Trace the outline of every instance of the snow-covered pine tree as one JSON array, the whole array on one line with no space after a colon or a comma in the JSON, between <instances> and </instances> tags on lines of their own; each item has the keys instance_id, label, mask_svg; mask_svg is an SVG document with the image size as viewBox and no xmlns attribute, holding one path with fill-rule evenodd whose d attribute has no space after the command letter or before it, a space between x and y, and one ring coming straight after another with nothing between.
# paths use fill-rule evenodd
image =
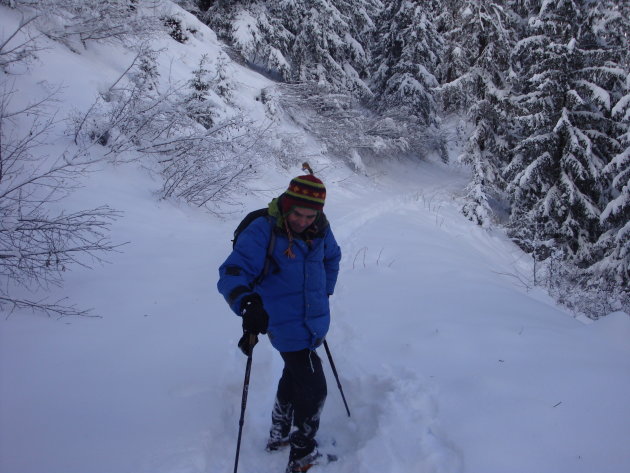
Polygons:
<instances>
[{"instance_id":1,"label":"snow-covered pine tree","mask_svg":"<svg viewBox=\"0 0 630 473\"><path fill-rule=\"evenodd\" d=\"M214 92L228 102L232 99L232 93L235 87L232 81L232 75L229 71L229 59L225 54L221 52L216 59L216 74L211 83L211 87Z\"/></svg>"},{"instance_id":2,"label":"snow-covered pine tree","mask_svg":"<svg viewBox=\"0 0 630 473\"><path fill-rule=\"evenodd\" d=\"M395 109L398 115L406 116L410 120L426 126L435 125L439 122L437 105L435 98L435 90L439 84L434 74L441 56L442 42L433 25L432 13L419 2L413 2L405 0L396 0L387 3L377 22L380 26L375 34L378 39L374 41L375 48L373 72L370 83L375 95L374 100L381 111L388 112Z\"/></svg>"},{"instance_id":3,"label":"snow-covered pine tree","mask_svg":"<svg viewBox=\"0 0 630 473\"><path fill-rule=\"evenodd\" d=\"M467 202L463 208L464 215L481 225L489 223L497 206L502 206L504 183L501 173L510 149L509 110L507 98L510 78L509 51L513 42L514 30L512 16L503 1L470 0L463 2L446 1L441 7L439 26L445 39L445 60L440 64L439 73L441 80L440 95L443 109L447 112L465 113L467 120L474 127L469 137L460 160L472 168L472 179L467 188Z\"/></svg>"},{"instance_id":4,"label":"snow-covered pine tree","mask_svg":"<svg viewBox=\"0 0 630 473\"><path fill-rule=\"evenodd\" d=\"M564 251L568 258L581 266L592 260L591 247L600 234L600 216L604 190L600 178L602 170L609 160L606 154L610 141L603 135L602 124L609 123L610 103L605 89L608 78L607 64L600 50L583 32L586 16L583 3L570 0L546 1L529 18L526 37L514 46L512 60L516 74L514 104L516 111L515 121L519 142L513 151L511 162L505 169L505 176L509 181L507 189L511 197L512 211L509 225L511 234L524 248L531 249L529 242L536 240L546 242L546 249L539 249L538 256L544 258L554 246Z\"/></svg>"},{"instance_id":5,"label":"snow-covered pine tree","mask_svg":"<svg viewBox=\"0 0 630 473\"><path fill-rule=\"evenodd\" d=\"M626 305L630 305L630 244L630 4L611 1L603 1L591 6L589 14L589 27L595 41L610 52L607 64L611 105L609 129L609 134L618 138L610 148L613 157L603 170L602 178L608 187L606 206L599 219L604 231L595 247L595 252L598 257L597 262L589 268L590 284L617 294L624 300Z\"/></svg>"},{"instance_id":6,"label":"snow-covered pine tree","mask_svg":"<svg viewBox=\"0 0 630 473\"><path fill-rule=\"evenodd\" d=\"M212 85L211 78L211 72L208 68L208 57L204 54L201 58L198 67L192 71L192 77L188 82L190 92L184 102L184 106L190 117L207 129L211 128L214 123L212 105L208 100Z\"/></svg>"},{"instance_id":7,"label":"snow-covered pine tree","mask_svg":"<svg viewBox=\"0 0 630 473\"><path fill-rule=\"evenodd\" d=\"M264 1L254 0L241 2L216 2L204 13L204 19L224 38L253 66L273 77L288 82L299 82L314 81L321 85L327 85L335 92L349 92L357 96L369 95L370 91L363 81L370 61L369 50L364 43L374 26L372 19L381 4L379 0L273 0Z\"/></svg>"},{"instance_id":8,"label":"snow-covered pine tree","mask_svg":"<svg viewBox=\"0 0 630 473\"><path fill-rule=\"evenodd\" d=\"M621 289L630 301L630 248L630 118L630 96L627 96L625 111L626 117L625 122L628 129L621 141L624 151L616 156L604 170L604 175L610 178L612 185L611 193L614 197L609 201L600 218L602 226L606 229L597 243L596 248L602 252L602 256L589 270L594 278L593 283L600 287Z\"/></svg>"},{"instance_id":9,"label":"snow-covered pine tree","mask_svg":"<svg viewBox=\"0 0 630 473\"><path fill-rule=\"evenodd\" d=\"M348 91L356 96L372 95L369 89L362 79L369 65L370 58L360 40L353 36L353 12L365 10L361 2L354 0L338 0L334 2L327 0L309 0L309 7L302 9L303 18L291 49L291 58L294 79L301 82L315 82L321 85L327 85L336 91ZM365 20L365 15L360 15L361 19Z\"/></svg>"},{"instance_id":10,"label":"snow-covered pine tree","mask_svg":"<svg viewBox=\"0 0 630 473\"><path fill-rule=\"evenodd\" d=\"M471 168L471 180L466 189L466 202L461 209L464 215L477 224L485 226L498 218L500 219L508 206L504 190L506 185L502 173L511 143L508 117L503 101L496 95L489 91L487 98L481 100L470 108L469 113L475 126L466 143L460 161Z\"/></svg>"},{"instance_id":11,"label":"snow-covered pine tree","mask_svg":"<svg viewBox=\"0 0 630 473\"><path fill-rule=\"evenodd\" d=\"M292 73L289 57L289 52L295 38L291 22L297 20L301 17L296 10L296 6L293 1L285 2L285 8L280 10L280 14L276 16L274 8L278 8L275 0L265 2L257 0L249 1L231 1L211 2L203 8L202 19L216 31L218 35L234 48L251 67L276 79L286 81L290 80Z\"/></svg>"},{"instance_id":12,"label":"snow-covered pine tree","mask_svg":"<svg viewBox=\"0 0 630 473\"><path fill-rule=\"evenodd\" d=\"M207 98L207 94L211 87L210 76L210 71L207 67L208 63L208 57L205 53L200 59L198 67L192 71L192 77L188 84L191 89L191 98L201 101L205 101Z\"/></svg>"}]
</instances>

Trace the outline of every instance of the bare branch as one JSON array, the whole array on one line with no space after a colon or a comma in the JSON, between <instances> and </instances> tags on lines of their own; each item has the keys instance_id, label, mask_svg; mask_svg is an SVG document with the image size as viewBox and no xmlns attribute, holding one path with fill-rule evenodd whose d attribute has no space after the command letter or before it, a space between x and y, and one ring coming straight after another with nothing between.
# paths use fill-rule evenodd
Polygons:
<instances>
[{"instance_id":1,"label":"bare branch","mask_svg":"<svg viewBox=\"0 0 630 473\"><path fill-rule=\"evenodd\" d=\"M50 317L55 316L59 318L72 316L89 317L101 317L91 313L93 309L82 309L78 308L73 304L63 304L69 299L65 298L50 303L47 299L35 300L19 299L4 297L0 295L0 309L6 310L7 314L6 318L8 318L13 314L15 310L30 310L34 313L44 313Z\"/></svg>"},{"instance_id":2,"label":"bare branch","mask_svg":"<svg viewBox=\"0 0 630 473\"><path fill-rule=\"evenodd\" d=\"M9 64L23 61L33 57L36 53L42 49L35 44L35 40L41 35L32 35L26 31L26 27L41 15L34 15L26 21L23 16L16 30L0 43L0 68L5 68ZM10 44L20 33L24 33L25 38L12 45Z\"/></svg>"}]
</instances>

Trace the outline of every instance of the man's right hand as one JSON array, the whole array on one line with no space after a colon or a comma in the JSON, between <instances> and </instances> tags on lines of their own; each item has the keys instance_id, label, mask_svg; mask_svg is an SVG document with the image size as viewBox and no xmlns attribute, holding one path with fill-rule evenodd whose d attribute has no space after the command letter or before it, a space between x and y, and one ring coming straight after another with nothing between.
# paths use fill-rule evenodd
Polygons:
<instances>
[{"instance_id":1,"label":"man's right hand","mask_svg":"<svg viewBox=\"0 0 630 473\"><path fill-rule=\"evenodd\" d=\"M257 335L249 334L251 333L244 332L243 335L239 341L238 344L239 349L247 356L250 356L254 347L258 342L258 338Z\"/></svg>"},{"instance_id":2,"label":"man's right hand","mask_svg":"<svg viewBox=\"0 0 630 473\"><path fill-rule=\"evenodd\" d=\"M263 306L260 296L256 293L253 293L243 298L241 304L241 315L243 319L242 327L245 332L256 334L265 334L267 331L269 317Z\"/></svg>"}]
</instances>

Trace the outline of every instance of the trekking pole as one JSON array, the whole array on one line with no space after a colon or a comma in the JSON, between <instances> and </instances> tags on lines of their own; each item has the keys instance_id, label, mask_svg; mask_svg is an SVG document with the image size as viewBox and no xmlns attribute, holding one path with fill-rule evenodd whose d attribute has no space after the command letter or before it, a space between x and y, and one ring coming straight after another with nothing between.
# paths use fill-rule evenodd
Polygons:
<instances>
[{"instance_id":1,"label":"trekking pole","mask_svg":"<svg viewBox=\"0 0 630 473\"><path fill-rule=\"evenodd\" d=\"M323 343L325 348L325 349L334 375L343 400L348 417L351 417L350 411L340 382L339 378L332 356L328 345L325 339Z\"/></svg>"},{"instance_id":2,"label":"trekking pole","mask_svg":"<svg viewBox=\"0 0 630 473\"><path fill-rule=\"evenodd\" d=\"M234 468L234 473L237 473L240 450L241 440L244 422L244 418L247 400L252 361L252 355L254 346L257 342L257 335L252 333L246 333L245 332L238 345L244 352L247 347L247 359L241 405L241 412L239 422L239 428Z\"/></svg>"}]
</instances>

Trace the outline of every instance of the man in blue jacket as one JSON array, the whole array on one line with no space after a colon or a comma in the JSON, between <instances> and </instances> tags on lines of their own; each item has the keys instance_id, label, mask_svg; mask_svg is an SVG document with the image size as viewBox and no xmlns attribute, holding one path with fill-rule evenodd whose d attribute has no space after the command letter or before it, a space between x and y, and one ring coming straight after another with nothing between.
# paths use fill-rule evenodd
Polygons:
<instances>
[{"instance_id":1,"label":"man in blue jacket","mask_svg":"<svg viewBox=\"0 0 630 473\"><path fill-rule=\"evenodd\" d=\"M315 350L323 341L328 331L330 322L329 297L333 293L337 278L341 254L323 210L326 194L325 186L313 173L309 166L305 167L311 173L292 179L287 190L269 204L268 215L255 219L239 235L233 251L219 269L220 277L217 287L234 312L242 317L243 330L247 334L268 334L271 343L280 353L284 361L284 369L277 389L267 450L271 451L290 445L289 462L286 473L304 472L317 461L319 455L315 438L327 392L326 381L320 359Z\"/></svg>"}]
</instances>

